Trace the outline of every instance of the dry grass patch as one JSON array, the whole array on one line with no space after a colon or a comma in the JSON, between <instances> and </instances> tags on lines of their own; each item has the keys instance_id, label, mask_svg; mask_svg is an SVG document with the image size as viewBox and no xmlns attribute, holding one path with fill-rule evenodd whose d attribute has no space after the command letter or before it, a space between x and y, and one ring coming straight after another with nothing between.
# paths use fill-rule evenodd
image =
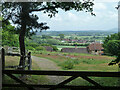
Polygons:
<instances>
[{"instance_id":1,"label":"dry grass patch","mask_svg":"<svg viewBox=\"0 0 120 90\"><path fill-rule=\"evenodd\" d=\"M40 75L27 75L25 80L23 81L29 84L44 84L49 83L48 79L44 76ZM8 66L12 66L19 65L19 63L20 57L14 56L15 57L11 56L5 56L5 65ZM10 84L17 83L15 81L7 76L6 75L3 81L3 83L7 83ZM1 90L28 90L25 88L4 88ZM40 69L33 60L32 62L32 70L40 70ZM19 78L21 76L19 75L14 75ZM10 68L5 68L8 69Z\"/></svg>"}]
</instances>

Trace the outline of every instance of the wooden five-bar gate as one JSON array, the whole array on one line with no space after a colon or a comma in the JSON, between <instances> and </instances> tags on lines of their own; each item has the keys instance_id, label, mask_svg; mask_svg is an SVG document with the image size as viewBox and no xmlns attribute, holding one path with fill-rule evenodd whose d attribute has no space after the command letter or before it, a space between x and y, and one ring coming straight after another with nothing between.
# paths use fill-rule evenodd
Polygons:
<instances>
[{"instance_id":1,"label":"wooden five-bar gate","mask_svg":"<svg viewBox=\"0 0 120 90\"><path fill-rule=\"evenodd\" d=\"M101 85L97 82L91 79L90 77L120 77L120 72L99 72L83 71L53 71L37 70L8 70L4 69L4 66L5 65L3 65L3 70L2 73L5 74L16 81L17 82L20 84L4 84L3 82L2 86L5 87L26 87L30 90L37 90L35 89L36 87L43 88L48 88L50 90L54 90L60 88L58 89L64 88L68 88L74 90L78 89L81 90L86 89L84 90L89 89L93 89L108 90L120 90L120 86L103 86ZM71 77L63 81L58 84L54 85L41 85L31 84L27 84L23 81L19 79L19 78L14 75L14 74L18 74L31 75L45 75L60 76L71 76ZM65 85L68 83L77 78L80 77L92 84L95 86L81 86ZM2 54L2 59L3 63L4 64L4 60L5 62L4 58L5 56L3 51ZM113 81L114 83L114 78Z\"/></svg>"}]
</instances>

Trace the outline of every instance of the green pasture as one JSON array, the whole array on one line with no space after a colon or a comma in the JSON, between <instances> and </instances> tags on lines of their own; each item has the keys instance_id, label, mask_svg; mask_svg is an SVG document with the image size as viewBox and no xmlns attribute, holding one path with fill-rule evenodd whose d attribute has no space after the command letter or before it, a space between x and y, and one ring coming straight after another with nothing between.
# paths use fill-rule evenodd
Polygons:
<instances>
[{"instance_id":1,"label":"green pasture","mask_svg":"<svg viewBox=\"0 0 120 90\"><path fill-rule=\"evenodd\" d=\"M63 48L75 48L75 46L67 46L57 45L53 45L55 46L59 49L57 50L61 50ZM84 46L77 46L77 48L87 48Z\"/></svg>"},{"instance_id":2,"label":"green pasture","mask_svg":"<svg viewBox=\"0 0 120 90\"><path fill-rule=\"evenodd\" d=\"M34 56L45 58L50 60L54 62L59 66L61 67L61 70L72 71L103 71L108 72L113 71L111 72L116 72L118 71L118 67L117 65L109 66L108 65L108 64L110 61L115 59L115 57L105 56L94 55L88 54L71 53L59 53L61 52L54 53L56 52L49 53L51 52L46 53L42 52L42 54L37 53L33 55L36 55ZM100 84L104 86L115 86L119 85L118 80L118 78L106 77L89 77L92 79L96 81ZM81 85L89 86L93 85L89 83L88 82L81 78L78 78L74 80L67 84L70 85ZM75 58L67 57L71 55L71 56L75 56ZM114 78L114 82L113 80Z\"/></svg>"},{"instance_id":3,"label":"green pasture","mask_svg":"<svg viewBox=\"0 0 120 90\"><path fill-rule=\"evenodd\" d=\"M38 52L33 55L40 57L45 58L46 58L53 61L59 66L63 69L61 70L75 70L90 71L118 71L118 66L116 65L112 66L108 66L109 62L110 62L116 58L114 57L105 56L93 55L89 54L69 53L59 53L61 52L54 53L56 52L49 53L43 52L40 54ZM70 57L71 56L73 57Z\"/></svg>"},{"instance_id":4,"label":"green pasture","mask_svg":"<svg viewBox=\"0 0 120 90\"><path fill-rule=\"evenodd\" d=\"M24 80L23 78L23 81L29 84L44 84L45 83L46 84L47 83L48 85L49 81L48 80L45 76L39 75L40 76L36 75L26 75L26 79ZM19 60L20 58L16 56L14 57L10 56L6 56L5 59L5 66L10 66L19 65ZM16 84L16 81L15 81L6 75L5 76L2 80L4 84ZM9 87L11 88L6 87L1 89L4 90L29 90L27 88L19 87L13 87L15 88ZM40 69L32 59L32 70L40 70ZM14 75L19 78L20 78L21 75ZM7 69L9 69L8 67Z\"/></svg>"},{"instance_id":5,"label":"green pasture","mask_svg":"<svg viewBox=\"0 0 120 90\"><path fill-rule=\"evenodd\" d=\"M70 38L71 36L75 38L76 37L79 39L90 38L95 37L93 36L80 36L74 35L66 36L66 34L64 38ZM107 36L95 36L96 37L103 38ZM60 38L60 36L51 36L55 38Z\"/></svg>"},{"instance_id":6,"label":"green pasture","mask_svg":"<svg viewBox=\"0 0 120 90\"><path fill-rule=\"evenodd\" d=\"M111 72L109 71L117 72L118 70L118 66L116 65L112 66L108 66L108 64L111 60L115 59L115 57L105 56L94 55L88 54L71 53L54 52L40 51L32 51L32 55L39 57L45 58L50 60L54 62L59 66L62 68L59 70L74 71L104 71ZM89 77L92 79L96 81L100 84L106 86L117 86L118 84L118 78L104 77L106 78L100 77ZM44 76L36 76L38 75L30 76L28 74L27 79L25 82L29 83L42 84L50 84L48 79ZM78 78L74 80L67 84L70 85L77 85L92 86L92 84L88 83L88 82L81 78ZM18 65L19 61L19 58L17 57L11 57L7 56L6 59L6 66L11 65ZM5 75L4 83L15 83L15 81L14 81L8 77L6 76ZM34 61L32 63L32 69L35 70L42 70L39 68L38 67ZM24 88L17 88L13 90L19 90L23 89L21 90L27 90ZM9 90L9 88L5 88L2 90ZM69 56L73 56L76 58L67 57ZM66 78L68 78L67 76Z\"/></svg>"}]
</instances>

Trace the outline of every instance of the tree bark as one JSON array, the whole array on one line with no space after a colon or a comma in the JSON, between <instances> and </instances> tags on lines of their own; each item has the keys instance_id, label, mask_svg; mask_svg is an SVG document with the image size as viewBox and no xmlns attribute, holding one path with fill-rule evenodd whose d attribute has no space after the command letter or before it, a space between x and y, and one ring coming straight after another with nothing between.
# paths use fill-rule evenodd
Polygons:
<instances>
[{"instance_id":1,"label":"tree bark","mask_svg":"<svg viewBox=\"0 0 120 90\"><path fill-rule=\"evenodd\" d=\"M24 71L25 62L25 46L24 39L24 35L22 33L24 32L22 32L19 37L19 41L20 49L21 58L20 59L19 66L22 66L21 70L22 68Z\"/></svg>"},{"instance_id":2,"label":"tree bark","mask_svg":"<svg viewBox=\"0 0 120 90\"><path fill-rule=\"evenodd\" d=\"M26 19L29 14L30 13L26 13L26 9L27 11L26 7L26 3L22 3L22 7L21 20L21 29L19 37L19 38L20 52L21 56L19 64L20 67L21 65L21 69L23 69L24 71L25 67L25 54L26 56L25 49L25 44L24 40L26 31L26 25L27 19Z\"/></svg>"},{"instance_id":3,"label":"tree bark","mask_svg":"<svg viewBox=\"0 0 120 90\"><path fill-rule=\"evenodd\" d=\"M118 63L118 72L120 72L120 63ZM120 86L120 78L118 78L118 86ZM117 57L120 62L120 55Z\"/></svg>"}]
</instances>

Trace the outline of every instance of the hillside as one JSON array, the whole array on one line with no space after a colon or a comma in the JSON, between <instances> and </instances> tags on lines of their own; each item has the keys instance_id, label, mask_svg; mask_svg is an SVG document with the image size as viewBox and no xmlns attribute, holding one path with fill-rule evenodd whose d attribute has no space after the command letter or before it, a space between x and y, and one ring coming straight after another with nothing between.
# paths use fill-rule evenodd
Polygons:
<instances>
[{"instance_id":1,"label":"hillside","mask_svg":"<svg viewBox=\"0 0 120 90\"><path fill-rule=\"evenodd\" d=\"M54 36L58 36L59 34L63 34L69 36L73 35L84 36L105 36L115 33L117 33L117 29L112 29L110 30L103 31L101 30L96 30L82 31L53 31L55 30L51 31L46 31L38 32L37 35L45 35Z\"/></svg>"}]
</instances>

